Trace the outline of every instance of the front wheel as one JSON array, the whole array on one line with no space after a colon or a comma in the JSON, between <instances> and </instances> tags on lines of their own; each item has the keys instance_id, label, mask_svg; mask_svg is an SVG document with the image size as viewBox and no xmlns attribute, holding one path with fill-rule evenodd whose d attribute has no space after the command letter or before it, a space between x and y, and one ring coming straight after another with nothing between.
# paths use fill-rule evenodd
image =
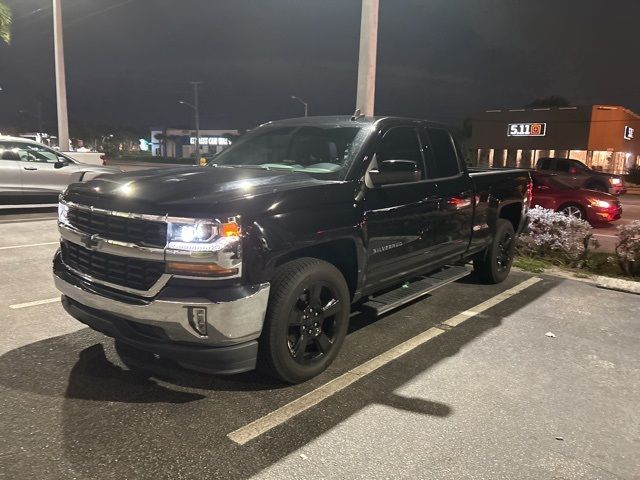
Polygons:
<instances>
[{"instance_id":1,"label":"front wheel","mask_svg":"<svg viewBox=\"0 0 640 480\"><path fill-rule=\"evenodd\" d=\"M260 341L260 365L268 374L288 383L300 383L317 375L326 369L336 357L346 335L350 312L350 295L345 279L339 270L327 262L312 258L303 258L286 263L278 268L272 282L269 303L263 331Z\"/></svg>"},{"instance_id":2,"label":"front wheel","mask_svg":"<svg viewBox=\"0 0 640 480\"><path fill-rule=\"evenodd\" d=\"M563 214L567 216L581 220L586 220L586 214L582 206L575 204L569 204L561 207L558 211Z\"/></svg>"},{"instance_id":3,"label":"front wheel","mask_svg":"<svg viewBox=\"0 0 640 480\"><path fill-rule=\"evenodd\" d=\"M474 260L474 269L484 282L495 284L500 283L508 277L515 255L516 241L516 237L513 225L508 221L504 219L498 219L494 238L492 243L485 252L483 256L479 257Z\"/></svg>"}]
</instances>

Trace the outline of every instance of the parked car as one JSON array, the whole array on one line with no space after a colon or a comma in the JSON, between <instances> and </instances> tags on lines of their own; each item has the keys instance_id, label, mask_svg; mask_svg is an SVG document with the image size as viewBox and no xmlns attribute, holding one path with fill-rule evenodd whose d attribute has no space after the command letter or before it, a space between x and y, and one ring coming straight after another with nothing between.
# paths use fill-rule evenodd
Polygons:
<instances>
[{"instance_id":1,"label":"parked car","mask_svg":"<svg viewBox=\"0 0 640 480\"><path fill-rule=\"evenodd\" d=\"M581 162L577 160L571 159L547 157L539 159L536 164L536 170L543 172L556 174L558 181L570 187L582 189L595 190L618 195L626 193L624 178L621 176L596 171L591 169Z\"/></svg>"},{"instance_id":2,"label":"parked car","mask_svg":"<svg viewBox=\"0 0 640 480\"><path fill-rule=\"evenodd\" d=\"M257 128L217 156L209 167L185 167L132 172L71 185L61 197L59 221L61 247L54 259L54 276L65 309L78 320L116 339L116 347L124 361L134 366L158 356L174 360L185 367L210 373L238 373L260 367L277 378L292 383L304 381L322 372L335 358L346 335L352 304L358 303L364 312L377 315L393 310L469 273L464 264L472 259L479 278L488 283L502 282L510 272L517 235L526 223L532 183L528 170L467 170L449 132L440 126L422 121L398 118L312 117L270 123Z\"/></svg>"},{"instance_id":3,"label":"parked car","mask_svg":"<svg viewBox=\"0 0 640 480\"><path fill-rule=\"evenodd\" d=\"M94 178L99 175L122 172L119 169L81 163L67 155L37 142L22 138L2 136L0 140L0 204L28 204L57 203L57 198L64 188L71 183L84 181Z\"/></svg>"},{"instance_id":4,"label":"parked car","mask_svg":"<svg viewBox=\"0 0 640 480\"><path fill-rule=\"evenodd\" d=\"M557 175L533 171L531 175L533 182L533 193L532 206L538 206L560 212L573 217L585 220L594 225L613 221L622 217L622 206L617 196L598 191L570 187L559 181Z\"/></svg>"}]
</instances>

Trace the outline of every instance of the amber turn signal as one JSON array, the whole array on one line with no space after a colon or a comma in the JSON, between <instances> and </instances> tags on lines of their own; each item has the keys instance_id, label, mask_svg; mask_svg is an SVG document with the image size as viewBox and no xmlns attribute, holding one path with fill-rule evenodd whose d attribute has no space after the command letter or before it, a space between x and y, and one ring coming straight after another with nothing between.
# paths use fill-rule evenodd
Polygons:
<instances>
[{"instance_id":1,"label":"amber turn signal","mask_svg":"<svg viewBox=\"0 0 640 480\"><path fill-rule=\"evenodd\" d=\"M228 222L230 223L225 223L221 224L221 236L226 237L238 237L239 235L239 227L237 223L233 222Z\"/></svg>"},{"instance_id":2,"label":"amber turn signal","mask_svg":"<svg viewBox=\"0 0 640 480\"><path fill-rule=\"evenodd\" d=\"M238 268L226 269L214 263L198 263L176 262L167 262L166 271L173 274L193 276L200 276L223 277L236 275L238 272Z\"/></svg>"}]
</instances>

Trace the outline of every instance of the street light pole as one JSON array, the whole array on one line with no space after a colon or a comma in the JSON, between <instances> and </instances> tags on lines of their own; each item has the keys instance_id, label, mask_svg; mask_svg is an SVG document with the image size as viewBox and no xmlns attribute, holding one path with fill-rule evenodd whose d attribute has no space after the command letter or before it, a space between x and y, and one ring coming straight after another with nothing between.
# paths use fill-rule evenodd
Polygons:
<instances>
[{"instance_id":1,"label":"street light pole","mask_svg":"<svg viewBox=\"0 0 640 480\"><path fill-rule=\"evenodd\" d=\"M61 0L53 0L54 38L55 71L56 81L57 114L58 126L58 139L60 151L69 151L69 132L68 121L67 98L64 53L62 23Z\"/></svg>"},{"instance_id":2,"label":"street light pole","mask_svg":"<svg viewBox=\"0 0 640 480\"><path fill-rule=\"evenodd\" d=\"M294 95L293 94L290 98L299 102L304 105L304 116L307 117L308 117L308 103L303 100L300 98Z\"/></svg>"},{"instance_id":3,"label":"street light pole","mask_svg":"<svg viewBox=\"0 0 640 480\"><path fill-rule=\"evenodd\" d=\"M196 144L195 157L196 165L199 165L200 161L200 142L199 144L200 136L200 130L199 107L199 85L203 83L200 81L193 81L189 82L194 86L194 104L193 106L195 114L196 138Z\"/></svg>"},{"instance_id":4,"label":"street light pole","mask_svg":"<svg viewBox=\"0 0 640 480\"><path fill-rule=\"evenodd\" d=\"M362 6L361 29L358 75L356 109L366 116L374 116L377 49L379 0L362 0Z\"/></svg>"}]
</instances>

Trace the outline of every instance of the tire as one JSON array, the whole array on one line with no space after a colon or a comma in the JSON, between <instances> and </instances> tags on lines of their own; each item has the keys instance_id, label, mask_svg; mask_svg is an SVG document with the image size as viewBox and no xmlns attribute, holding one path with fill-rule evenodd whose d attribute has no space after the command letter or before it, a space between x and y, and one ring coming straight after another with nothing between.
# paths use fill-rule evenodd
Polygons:
<instances>
[{"instance_id":1,"label":"tire","mask_svg":"<svg viewBox=\"0 0 640 480\"><path fill-rule=\"evenodd\" d=\"M492 243L485 252L483 256L479 257L474 260L474 269L477 273L482 281L486 283L495 284L503 282L508 276L513 262L516 244L516 237L513 225L508 221L504 219L498 219L495 235Z\"/></svg>"},{"instance_id":2,"label":"tire","mask_svg":"<svg viewBox=\"0 0 640 480\"><path fill-rule=\"evenodd\" d=\"M558 212L564 214L568 216L582 220L586 220L586 213L583 207L578 204L572 203L570 204L565 204L558 208Z\"/></svg>"},{"instance_id":3,"label":"tire","mask_svg":"<svg viewBox=\"0 0 640 480\"><path fill-rule=\"evenodd\" d=\"M278 268L272 280L269 303L259 346L259 368L271 376L288 383L294 384L303 382L321 373L332 363L341 347L347 332L351 305L349 289L343 276L337 268L322 260L311 258L303 258L286 263Z\"/></svg>"}]
</instances>

